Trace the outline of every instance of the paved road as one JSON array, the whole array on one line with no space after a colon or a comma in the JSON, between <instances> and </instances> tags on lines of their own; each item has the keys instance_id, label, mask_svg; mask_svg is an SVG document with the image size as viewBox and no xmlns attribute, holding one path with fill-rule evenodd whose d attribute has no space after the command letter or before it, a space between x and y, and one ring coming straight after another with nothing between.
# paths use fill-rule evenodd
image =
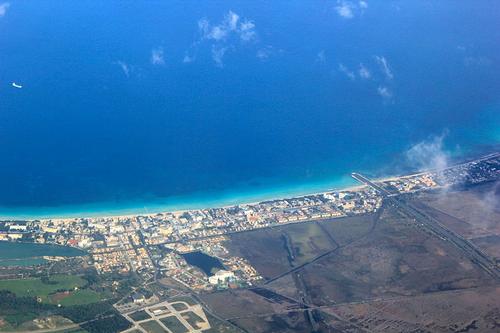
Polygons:
<instances>
[{"instance_id":1,"label":"paved road","mask_svg":"<svg viewBox=\"0 0 500 333\"><path fill-rule=\"evenodd\" d=\"M390 192L385 189L381 186L373 182L366 177L358 173L353 173L351 177L373 188L388 201L419 222L420 225L439 237L443 240L451 243L459 249L473 262L495 279L500 280L500 270L489 256L479 249L473 244L461 236L440 223L438 220L419 210L413 205L401 196L392 196Z\"/></svg>"}]
</instances>

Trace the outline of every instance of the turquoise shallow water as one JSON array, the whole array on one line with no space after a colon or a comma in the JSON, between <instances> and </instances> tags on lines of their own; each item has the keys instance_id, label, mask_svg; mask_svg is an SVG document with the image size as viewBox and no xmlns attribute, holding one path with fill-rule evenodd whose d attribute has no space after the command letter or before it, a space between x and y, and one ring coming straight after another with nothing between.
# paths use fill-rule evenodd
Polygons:
<instances>
[{"instance_id":1,"label":"turquoise shallow water","mask_svg":"<svg viewBox=\"0 0 500 333\"><path fill-rule=\"evenodd\" d=\"M153 199L146 201L140 201L124 203L106 202L93 204L56 207L27 207L3 208L0 219L27 219L69 217L91 217L121 215L147 214L171 211L217 207L256 202L281 198L289 198L295 196L311 194L329 190L338 189L360 185L348 176L328 182L297 184L273 188L267 188L251 192L247 189L242 189L241 192L233 191L195 194L186 196L172 197L165 199Z\"/></svg>"},{"instance_id":2,"label":"turquoise shallow water","mask_svg":"<svg viewBox=\"0 0 500 333\"><path fill-rule=\"evenodd\" d=\"M47 256L59 256L68 257L85 255L85 252L74 248L62 246L43 244L25 243L0 241L0 266L27 266L44 263L46 261L40 257Z\"/></svg>"},{"instance_id":3,"label":"turquoise shallow water","mask_svg":"<svg viewBox=\"0 0 500 333\"><path fill-rule=\"evenodd\" d=\"M0 22L0 217L7 218L124 214L216 206L315 192L352 185L349 175L354 170L376 175L397 174L426 165L409 165L405 152L418 143L430 143L443 136L443 149L455 157L500 142L500 41L497 32L500 15L495 1L425 2L414 0L397 3L390 1L367 1L367 8L357 2L315 1L240 1L96 2L11 1ZM20 89L12 86L12 81L24 86ZM339 10L340 4L349 6L348 10Z\"/></svg>"}]
</instances>

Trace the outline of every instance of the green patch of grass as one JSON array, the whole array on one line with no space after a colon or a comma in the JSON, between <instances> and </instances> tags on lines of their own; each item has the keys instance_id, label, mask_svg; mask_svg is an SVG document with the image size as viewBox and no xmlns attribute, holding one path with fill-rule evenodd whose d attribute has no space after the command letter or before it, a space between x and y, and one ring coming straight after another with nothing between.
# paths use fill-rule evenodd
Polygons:
<instances>
[{"instance_id":1,"label":"green patch of grass","mask_svg":"<svg viewBox=\"0 0 500 333\"><path fill-rule=\"evenodd\" d=\"M80 328L81 327L90 333L100 333L107 332L111 333L116 332L121 332L131 327L131 323L122 316L116 313L110 317L103 318L88 322L84 324L80 324Z\"/></svg>"},{"instance_id":2,"label":"green patch of grass","mask_svg":"<svg viewBox=\"0 0 500 333\"><path fill-rule=\"evenodd\" d=\"M162 327L154 320L151 320L140 324L141 327L149 333L166 333L167 331Z\"/></svg>"},{"instance_id":3,"label":"green patch of grass","mask_svg":"<svg viewBox=\"0 0 500 333\"><path fill-rule=\"evenodd\" d=\"M139 311L137 311L129 315L129 317L135 321L139 321L151 318L150 315L143 310Z\"/></svg>"},{"instance_id":4,"label":"green patch of grass","mask_svg":"<svg viewBox=\"0 0 500 333\"><path fill-rule=\"evenodd\" d=\"M41 315L41 314L49 312L56 309L56 307L50 304L38 303L35 298L29 297L22 297L20 298L16 297L14 293L4 290L0 290L0 318L3 318L5 322L14 327L20 326L23 322L29 321Z\"/></svg>"},{"instance_id":5,"label":"green patch of grass","mask_svg":"<svg viewBox=\"0 0 500 333\"><path fill-rule=\"evenodd\" d=\"M203 327L197 324L200 323L205 323L205 320L192 311L190 311L182 313L182 316L193 328L198 329L202 328Z\"/></svg>"},{"instance_id":6,"label":"green patch of grass","mask_svg":"<svg viewBox=\"0 0 500 333\"><path fill-rule=\"evenodd\" d=\"M83 287L87 281L78 276L66 275L54 275L47 281L43 281L39 278L33 278L9 280L0 280L0 290L7 290L13 292L18 297L40 297L43 302L49 302L49 294L53 293L59 290L72 290L76 287Z\"/></svg>"},{"instance_id":7,"label":"green patch of grass","mask_svg":"<svg viewBox=\"0 0 500 333\"><path fill-rule=\"evenodd\" d=\"M98 302L101 300L101 296L97 292L87 289L78 290L73 292L67 297L58 302L63 306L67 306L76 305L89 304Z\"/></svg>"},{"instance_id":8,"label":"green patch of grass","mask_svg":"<svg viewBox=\"0 0 500 333\"><path fill-rule=\"evenodd\" d=\"M9 314L4 316L5 321L14 327L16 327L20 325L25 322L30 321L36 318L37 318L37 314L32 312L19 312L17 313Z\"/></svg>"},{"instance_id":9,"label":"green patch of grass","mask_svg":"<svg viewBox=\"0 0 500 333\"><path fill-rule=\"evenodd\" d=\"M177 311L181 311L186 310L189 308L183 303L182 303L178 302L180 303L175 303L171 304L174 308Z\"/></svg>"},{"instance_id":10,"label":"green patch of grass","mask_svg":"<svg viewBox=\"0 0 500 333\"><path fill-rule=\"evenodd\" d=\"M184 302L192 306L198 304L198 303L189 296L185 295L181 296L176 296L169 299L169 302L173 302L180 301Z\"/></svg>"},{"instance_id":11,"label":"green patch of grass","mask_svg":"<svg viewBox=\"0 0 500 333\"><path fill-rule=\"evenodd\" d=\"M0 281L0 290L7 290L13 293L18 297L40 297L43 303L58 304L65 306L88 304L98 302L101 300L100 294L94 291L87 289L74 289L80 288L86 285L87 281L79 276L65 275L55 275L48 279L32 278Z\"/></svg>"},{"instance_id":12,"label":"green patch of grass","mask_svg":"<svg viewBox=\"0 0 500 333\"><path fill-rule=\"evenodd\" d=\"M162 318L160 320L171 332L176 333L184 333L188 332L188 330L179 320L176 316L170 316Z\"/></svg>"}]
</instances>

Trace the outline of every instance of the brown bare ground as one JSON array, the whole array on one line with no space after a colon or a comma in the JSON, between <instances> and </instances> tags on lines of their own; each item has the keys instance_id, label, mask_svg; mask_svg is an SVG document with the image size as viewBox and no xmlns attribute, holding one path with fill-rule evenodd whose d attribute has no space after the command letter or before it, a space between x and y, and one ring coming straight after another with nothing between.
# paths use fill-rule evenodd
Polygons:
<instances>
[{"instance_id":1,"label":"brown bare ground","mask_svg":"<svg viewBox=\"0 0 500 333\"><path fill-rule=\"evenodd\" d=\"M372 332L433 332L437 333L454 332L478 332L491 333L500 331L500 287L482 288L429 294L398 299L376 301L359 304L342 305L322 310L328 313L337 315Z\"/></svg>"}]
</instances>

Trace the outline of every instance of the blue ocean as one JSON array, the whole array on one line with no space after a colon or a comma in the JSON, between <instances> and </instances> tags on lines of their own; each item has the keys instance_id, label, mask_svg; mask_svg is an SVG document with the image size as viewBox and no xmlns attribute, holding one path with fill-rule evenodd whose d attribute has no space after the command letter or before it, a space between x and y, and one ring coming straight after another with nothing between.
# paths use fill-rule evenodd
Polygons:
<instances>
[{"instance_id":1,"label":"blue ocean","mask_svg":"<svg viewBox=\"0 0 500 333\"><path fill-rule=\"evenodd\" d=\"M500 144L500 5L497 0L431 1L335 1L257 1L28 1L0 0L0 217L7 218L139 213L221 205L306 193L351 185L350 172L359 171L376 176L424 167L437 154L464 156Z\"/></svg>"}]
</instances>

